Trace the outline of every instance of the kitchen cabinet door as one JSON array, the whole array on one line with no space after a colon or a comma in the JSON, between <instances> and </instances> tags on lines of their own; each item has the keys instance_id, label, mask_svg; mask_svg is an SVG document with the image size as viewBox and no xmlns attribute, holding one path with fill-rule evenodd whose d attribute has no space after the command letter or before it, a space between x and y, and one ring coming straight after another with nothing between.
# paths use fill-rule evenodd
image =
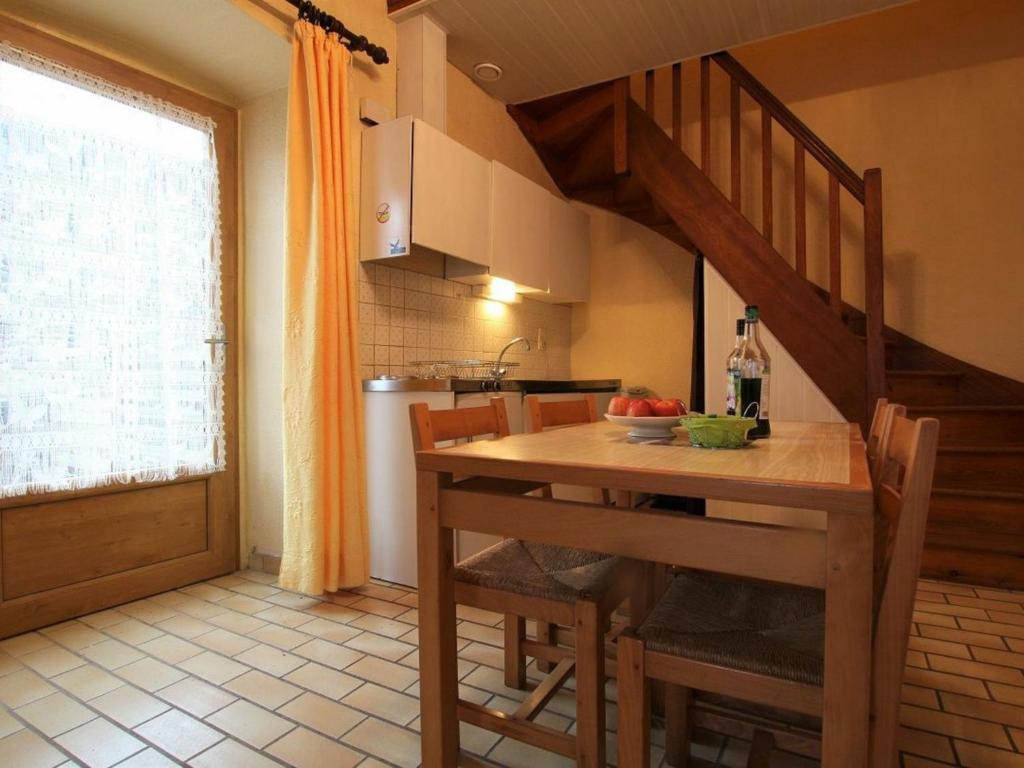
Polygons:
<instances>
[{"instance_id":1,"label":"kitchen cabinet door","mask_svg":"<svg viewBox=\"0 0 1024 768\"><path fill-rule=\"evenodd\" d=\"M556 302L585 302L589 300L590 274L590 218L585 212L552 195L550 199L550 222L549 293L546 300Z\"/></svg>"},{"instance_id":2,"label":"kitchen cabinet door","mask_svg":"<svg viewBox=\"0 0 1024 768\"><path fill-rule=\"evenodd\" d=\"M490 265L490 218L489 191L491 183L491 168L489 162L426 123L416 119L414 126L412 189L412 240L415 244L483 266Z\"/></svg>"},{"instance_id":3,"label":"kitchen cabinet door","mask_svg":"<svg viewBox=\"0 0 1024 768\"><path fill-rule=\"evenodd\" d=\"M550 232L550 192L498 162L492 162L491 215L491 275L514 281L518 286L541 291L547 291L549 276Z\"/></svg>"}]
</instances>

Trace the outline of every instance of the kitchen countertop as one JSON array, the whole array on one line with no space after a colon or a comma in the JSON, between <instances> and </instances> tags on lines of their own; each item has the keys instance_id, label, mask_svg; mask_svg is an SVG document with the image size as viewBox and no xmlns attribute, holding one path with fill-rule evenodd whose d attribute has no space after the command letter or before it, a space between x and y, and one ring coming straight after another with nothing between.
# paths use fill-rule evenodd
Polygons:
<instances>
[{"instance_id":1,"label":"kitchen countertop","mask_svg":"<svg viewBox=\"0 0 1024 768\"><path fill-rule=\"evenodd\" d=\"M453 391L462 392L520 391L526 394L536 393L617 392L622 384L620 379L580 380L559 380L507 379L496 382L490 379L468 378L408 378L386 379L363 379L363 392Z\"/></svg>"}]
</instances>

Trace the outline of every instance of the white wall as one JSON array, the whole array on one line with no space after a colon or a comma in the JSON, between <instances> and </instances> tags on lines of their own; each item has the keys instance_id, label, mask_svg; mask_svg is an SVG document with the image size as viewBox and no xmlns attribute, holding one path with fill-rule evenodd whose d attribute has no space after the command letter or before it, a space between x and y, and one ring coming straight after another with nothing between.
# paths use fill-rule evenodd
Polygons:
<instances>
[{"instance_id":1,"label":"white wall","mask_svg":"<svg viewBox=\"0 0 1024 768\"><path fill-rule=\"evenodd\" d=\"M242 539L249 551L279 555L282 549L283 471L282 444L282 361L284 222L285 146L287 89L268 94L243 105L240 111L244 214L244 376L245 472L243 478L241 519Z\"/></svg>"},{"instance_id":2,"label":"white wall","mask_svg":"<svg viewBox=\"0 0 1024 768\"><path fill-rule=\"evenodd\" d=\"M704 270L705 304L704 310L705 332L705 405L707 413L724 412L726 388L725 363L735 343L735 320L744 316L745 303L717 271L705 260ZM840 413L771 333L762 322L760 336L771 361L769 421L807 421L846 422ZM708 501L707 512L709 516L819 528L824 528L824 514L816 511L716 501Z\"/></svg>"}]
</instances>

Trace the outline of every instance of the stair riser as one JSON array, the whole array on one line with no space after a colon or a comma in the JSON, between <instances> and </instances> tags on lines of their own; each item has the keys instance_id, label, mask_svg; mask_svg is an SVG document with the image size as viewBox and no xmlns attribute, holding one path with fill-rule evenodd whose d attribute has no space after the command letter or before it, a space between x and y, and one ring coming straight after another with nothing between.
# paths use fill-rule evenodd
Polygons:
<instances>
[{"instance_id":1,"label":"stair riser","mask_svg":"<svg viewBox=\"0 0 1024 768\"><path fill-rule=\"evenodd\" d=\"M889 377L887 383L887 396L891 401L909 405L956 405L959 401L960 390L958 377L934 376Z\"/></svg>"},{"instance_id":2,"label":"stair riser","mask_svg":"<svg viewBox=\"0 0 1024 768\"><path fill-rule=\"evenodd\" d=\"M1024 501L964 497L937 493L932 498L929 513L926 540L928 546L1008 553L1024 553Z\"/></svg>"},{"instance_id":3,"label":"stair riser","mask_svg":"<svg viewBox=\"0 0 1024 768\"><path fill-rule=\"evenodd\" d=\"M939 451L936 463L934 484L939 487L963 490L1024 492L1024 453L981 452Z\"/></svg>"},{"instance_id":4,"label":"stair riser","mask_svg":"<svg viewBox=\"0 0 1024 768\"><path fill-rule=\"evenodd\" d=\"M909 407L908 416L912 418L919 418L925 416L934 416L940 420L939 441L940 446L1024 444L1024 411L996 410L956 412L952 413L929 411L928 407Z\"/></svg>"},{"instance_id":5,"label":"stair riser","mask_svg":"<svg viewBox=\"0 0 1024 768\"><path fill-rule=\"evenodd\" d=\"M1004 554L989 552L974 551L966 549L926 546L923 556L922 576L971 584L1016 589L1024 589L1024 557L1020 554Z\"/></svg>"}]
</instances>

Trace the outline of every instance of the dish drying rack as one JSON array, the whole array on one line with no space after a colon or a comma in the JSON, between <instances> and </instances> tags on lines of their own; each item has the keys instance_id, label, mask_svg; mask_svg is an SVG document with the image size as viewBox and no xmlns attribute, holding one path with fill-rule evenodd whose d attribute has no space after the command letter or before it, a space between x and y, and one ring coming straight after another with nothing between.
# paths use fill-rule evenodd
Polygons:
<instances>
[{"instance_id":1,"label":"dish drying rack","mask_svg":"<svg viewBox=\"0 0 1024 768\"><path fill-rule=\"evenodd\" d=\"M413 361L410 365L417 370L416 375L420 378L491 378L498 363L493 361L474 359L466 360L447 360ZM519 367L519 362L502 361L501 368L507 370Z\"/></svg>"}]
</instances>

